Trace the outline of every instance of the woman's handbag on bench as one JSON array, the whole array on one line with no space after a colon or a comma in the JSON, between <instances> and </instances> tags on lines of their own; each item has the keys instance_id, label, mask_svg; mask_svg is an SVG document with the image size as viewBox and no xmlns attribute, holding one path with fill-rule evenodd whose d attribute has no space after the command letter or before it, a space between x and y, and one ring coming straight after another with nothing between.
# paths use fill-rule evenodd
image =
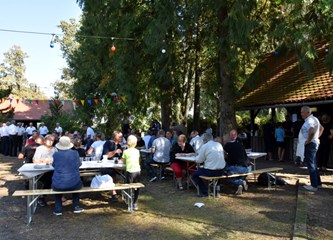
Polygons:
<instances>
[{"instance_id":1,"label":"woman's handbag on bench","mask_svg":"<svg viewBox=\"0 0 333 240\"><path fill-rule=\"evenodd\" d=\"M93 188L111 188L115 186L115 185L111 176L107 174L105 175L98 175L96 176L92 179L90 187Z\"/></svg>"}]
</instances>

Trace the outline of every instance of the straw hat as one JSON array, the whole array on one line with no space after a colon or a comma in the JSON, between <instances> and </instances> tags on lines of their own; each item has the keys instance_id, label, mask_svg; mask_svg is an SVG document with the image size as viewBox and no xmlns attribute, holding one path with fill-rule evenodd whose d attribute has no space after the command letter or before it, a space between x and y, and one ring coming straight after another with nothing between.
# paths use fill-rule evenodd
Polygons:
<instances>
[{"instance_id":1,"label":"straw hat","mask_svg":"<svg viewBox=\"0 0 333 240\"><path fill-rule=\"evenodd\" d=\"M58 148L60 150L68 150L72 148L73 146L73 144L71 142L69 137L65 136L64 136L60 138L58 143L56 144L56 148Z\"/></svg>"}]
</instances>

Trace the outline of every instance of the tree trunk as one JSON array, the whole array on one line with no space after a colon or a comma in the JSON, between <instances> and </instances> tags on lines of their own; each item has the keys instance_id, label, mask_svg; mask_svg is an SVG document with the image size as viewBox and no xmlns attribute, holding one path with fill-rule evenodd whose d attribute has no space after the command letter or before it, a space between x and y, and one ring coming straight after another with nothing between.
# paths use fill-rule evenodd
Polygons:
<instances>
[{"instance_id":1,"label":"tree trunk","mask_svg":"<svg viewBox=\"0 0 333 240\"><path fill-rule=\"evenodd\" d=\"M236 122L234 106L234 101L233 84L230 72L229 74L226 67L228 60L226 54L225 54L228 47L228 42L226 38L228 35L228 28L223 24L228 15L227 6L222 6L218 11L218 31L219 41L218 41L221 45L219 52L218 74L218 81L220 86L219 91L220 110L219 125L219 135L227 138L228 134L230 130L236 128Z\"/></svg>"},{"instance_id":2,"label":"tree trunk","mask_svg":"<svg viewBox=\"0 0 333 240\"><path fill-rule=\"evenodd\" d=\"M194 94L194 108L193 125L193 129L199 131L200 131L200 89L201 91L200 84L199 68L198 59L198 53L195 60L195 75Z\"/></svg>"},{"instance_id":3,"label":"tree trunk","mask_svg":"<svg viewBox=\"0 0 333 240\"><path fill-rule=\"evenodd\" d=\"M161 103L161 116L162 128L165 130L169 130L170 124L171 126L172 116L172 103L171 94L164 94L166 95L162 96Z\"/></svg>"}]
</instances>

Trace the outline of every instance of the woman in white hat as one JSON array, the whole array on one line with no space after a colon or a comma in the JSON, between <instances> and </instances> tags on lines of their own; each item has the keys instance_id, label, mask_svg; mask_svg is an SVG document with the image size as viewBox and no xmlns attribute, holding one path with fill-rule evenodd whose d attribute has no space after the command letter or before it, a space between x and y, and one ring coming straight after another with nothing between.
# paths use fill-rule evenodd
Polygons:
<instances>
[{"instance_id":1,"label":"woman in white hat","mask_svg":"<svg viewBox=\"0 0 333 240\"><path fill-rule=\"evenodd\" d=\"M81 164L78 152L72 149L73 145L71 142L69 137L63 136L56 145L56 149L60 150L53 155L53 161L54 173L52 179L52 187L54 191L70 191L77 190L82 188L82 182L80 178L80 173L79 168ZM57 216L62 216L62 195L58 193L55 197L55 210L54 214ZM84 210L79 206L79 193L73 193L73 201L74 213L79 213Z\"/></svg>"}]
</instances>

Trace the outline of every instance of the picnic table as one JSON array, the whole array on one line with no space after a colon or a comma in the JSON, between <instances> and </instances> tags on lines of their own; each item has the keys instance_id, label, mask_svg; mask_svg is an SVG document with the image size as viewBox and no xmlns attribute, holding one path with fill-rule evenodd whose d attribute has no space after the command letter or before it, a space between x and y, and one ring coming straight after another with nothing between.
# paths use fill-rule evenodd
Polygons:
<instances>
[{"instance_id":1,"label":"picnic table","mask_svg":"<svg viewBox=\"0 0 333 240\"><path fill-rule=\"evenodd\" d=\"M193 181L190 174L189 169L195 166L199 167L199 164L196 163L196 156L179 156L175 158L178 160L180 160L186 162L187 165L186 170L187 175L186 179L187 187L188 190L190 185L192 181L192 183L196 188L198 191L198 188L196 184Z\"/></svg>"},{"instance_id":2,"label":"picnic table","mask_svg":"<svg viewBox=\"0 0 333 240\"><path fill-rule=\"evenodd\" d=\"M247 155L247 157L251 159L252 161L253 159L253 167L255 171L256 169L256 159L263 157L267 155L267 153L259 152L248 152Z\"/></svg>"}]
</instances>

